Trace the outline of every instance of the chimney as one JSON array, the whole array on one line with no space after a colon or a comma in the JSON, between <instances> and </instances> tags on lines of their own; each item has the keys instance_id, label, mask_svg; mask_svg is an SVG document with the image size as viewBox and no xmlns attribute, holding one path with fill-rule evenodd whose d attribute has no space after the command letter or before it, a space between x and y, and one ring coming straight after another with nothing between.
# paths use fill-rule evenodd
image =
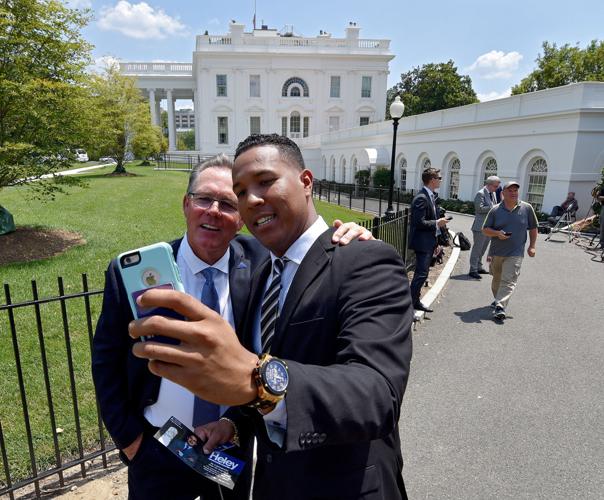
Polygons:
<instances>
[{"instance_id":1,"label":"chimney","mask_svg":"<svg viewBox=\"0 0 604 500\"><path fill-rule=\"evenodd\" d=\"M346 35L346 39L353 40L355 40L359 38L360 27L357 27L357 23L355 22L349 22L349 26L345 29Z\"/></svg>"}]
</instances>

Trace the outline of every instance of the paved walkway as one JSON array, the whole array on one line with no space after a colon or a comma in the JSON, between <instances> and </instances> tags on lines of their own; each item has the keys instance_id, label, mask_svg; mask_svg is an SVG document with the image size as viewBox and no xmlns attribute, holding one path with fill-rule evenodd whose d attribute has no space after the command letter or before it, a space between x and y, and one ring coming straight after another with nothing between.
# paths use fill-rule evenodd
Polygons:
<instances>
[{"instance_id":1,"label":"paved walkway","mask_svg":"<svg viewBox=\"0 0 604 500\"><path fill-rule=\"evenodd\" d=\"M406 485L411 499L591 499L604 498L604 301L603 297L604 263L590 261L591 255L557 235L549 243L539 234L536 259L525 258L518 286L508 306L509 317L503 325L492 322L489 304L492 300L489 275L479 282L467 279L469 252L463 252L441 296L434 304L435 311L414 332L414 351L411 374L400 421ZM456 214L449 227L470 236L471 217Z\"/></svg>"}]
</instances>

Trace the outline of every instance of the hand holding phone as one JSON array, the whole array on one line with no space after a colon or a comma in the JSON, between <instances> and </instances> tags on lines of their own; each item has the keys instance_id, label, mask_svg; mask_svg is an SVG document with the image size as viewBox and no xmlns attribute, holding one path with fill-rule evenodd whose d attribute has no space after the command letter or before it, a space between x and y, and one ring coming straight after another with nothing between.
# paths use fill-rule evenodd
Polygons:
<instances>
[{"instance_id":1,"label":"hand holding phone","mask_svg":"<svg viewBox=\"0 0 604 500\"><path fill-rule=\"evenodd\" d=\"M183 319L181 315L167 308L143 308L136 303L136 299L146 291L153 288L168 289L184 292L184 287L181 281L177 265L174 258L171 246L163 241L155 244L122 253L117 258L119 271L122 278L132 312L135 318L139 319L153 315L166 316L179 319Z\"/></svg>"},{"instance_id":2,"label":"hand holding phone","mask_svg":"<svg viewBox=\"0 0 604 500\"><path fill-rule=\"evenodd\" d=\"M449 221L453 219L453 216L449 215L448 215L444 218L448 221Z\"/></svg>"}]
</instances>

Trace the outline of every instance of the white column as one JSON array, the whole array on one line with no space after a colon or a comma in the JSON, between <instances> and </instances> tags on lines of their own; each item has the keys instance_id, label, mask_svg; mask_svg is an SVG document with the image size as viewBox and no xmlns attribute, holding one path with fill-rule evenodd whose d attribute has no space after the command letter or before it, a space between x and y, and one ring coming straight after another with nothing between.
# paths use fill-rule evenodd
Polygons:
<instances>
[{"instance_id":1,"label":"white column","mask_svg":"<svg viewBox=\"0 0 604 500\"><path fill-rule=\"evenodd\" d=\"M155 89L148 89L149 95L149 102L151 118L151 123L154 125L158 124L157 123L157 111L156 102Z\"/></svg>"},{"instance_id":2,"label":"white column","mask_svg":"<svg viewBox=\"0 0 604 500\"><path fill-rule=\"evenodd\" d=\"M157 120L154 124L161 127L161 108L160 103L161 105L161 100L159 99L158 98L155 104L156 108L156 116Z\"/></svg>"},{"instance_id":3,"label":"white column","mask_svg":"<svg viewBox=\"0 0 604 500\"><path fill-rule=\"evenodd\" d=\"M174 102L172 89L168 89L167 92L168 130L169 147L167 148L171 151L176 150L176 139Z\"/></svg>"},{"instance_id":4,"label":"white column","mask_svg":"<svg viewBox=\"0 0 604 500\"><path fill-rule=\"evenodd\" d=\"M194 118L195 130L195 150L199 152L201 150L200 129L200 108L199 104L198 93L196 89L193 89L193 100L194 114L195 120Z\"/></svg>"}]
</instances>

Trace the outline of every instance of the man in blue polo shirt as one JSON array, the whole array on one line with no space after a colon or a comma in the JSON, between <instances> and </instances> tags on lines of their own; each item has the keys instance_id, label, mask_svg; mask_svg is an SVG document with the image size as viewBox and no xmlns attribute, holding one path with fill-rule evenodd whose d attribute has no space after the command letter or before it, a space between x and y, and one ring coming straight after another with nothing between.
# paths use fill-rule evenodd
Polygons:
<instances>
[{"instance_id":1,"label":"man in blue polo shirt","mask_svg":"<svg viewBox=\"0 0 604 500\"><path fill-rule=\"evenodd\" d=\"M535 246L538 232L538 222L533 208L529 203L519 200L519 183L510 180L504 185L502 202L492 208L485 219L482 231L485 235L491 238L490 254L492 258L490 266L490 272L493 277L491 287L493 295L495 299L492 305L494 309L493 315L495 319L502 320L506 318L505 308L515 288L520 273L528 231L529 241L527 252L529 257L534 257L536 252Z\"/></svg>"}]
</instances>

